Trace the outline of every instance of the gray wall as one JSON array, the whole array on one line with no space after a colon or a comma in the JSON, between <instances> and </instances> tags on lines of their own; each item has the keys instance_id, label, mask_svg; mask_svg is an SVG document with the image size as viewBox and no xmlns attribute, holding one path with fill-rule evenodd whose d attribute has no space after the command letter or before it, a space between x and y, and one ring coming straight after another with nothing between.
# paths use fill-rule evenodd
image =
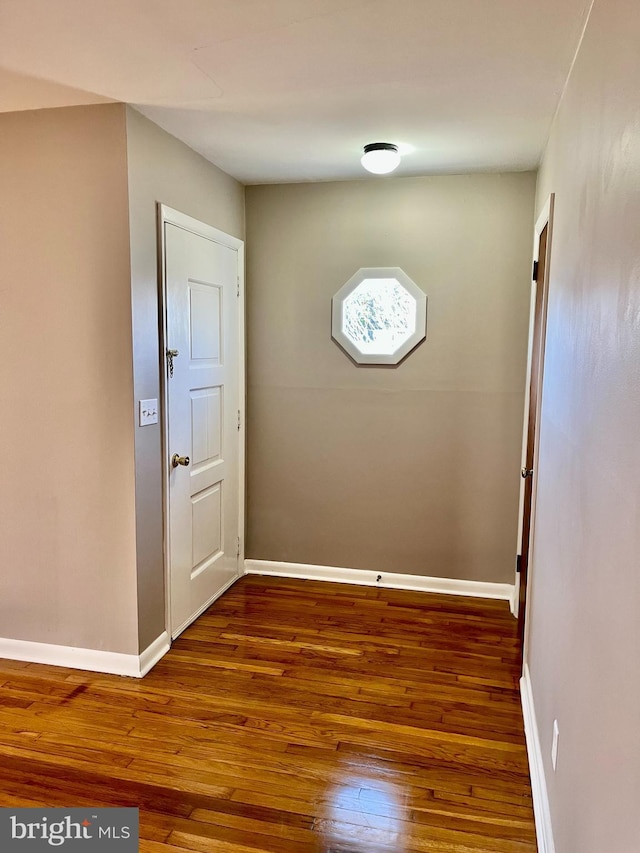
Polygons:
<instances>
[{"instance_id":1,"label":"gray wall","mask_svg":"<svg viewBox=\"0 0 640 853\"><path fill-rule=\"evenodd\" d=\"M531 578L529 663L548 788L557 853L634 853L640 849L640 677L640 570L640 491L640 137L638 85L640 78L640 15L636 1L597 2L550 139L540 175L537 204L540 209L550 192L556 192L556 217L551 250L548 331L540 440L539 479ZM559 720L560 738L557 770L554 774L549 760L553 720Z\"/></svg>"},{"instance_id":2,"label":"gray wall","mask_svg":"<svg viewBox=\"0 0 640 853\"><path fill-rule=\"evenodd\" d=\"M1 440L2 452L0 503L0 637L130 654L137 654L132 399L131 321L125 120L124 106L106 104L0 115L0 338Z\"/></svg>"},{"instance_id":3,"label":"gray wall","mask_svg":"<svg viewBox=\"0 0 640 853\"><path fill-rule=\"evenodd\" d=\"M248 432L248 557L498 582L513 582L527 335L535 175L518 174L370 180L359 182L249 187L247 191ZM401 266L429 296L427 341L397 368L356 367L330 338L330 298L357 269L364 266Z\"/></svg>"},{"instance_id":4,"label":"gray wall","mask_svg":"<svg viewBox=\"0 0 640 853\"><path fill-rule=\"evenodd\" d=\"M126 115L131 253L131 292L133 323L133 395L136 401L135 422L135 496L140 650L144 649L165 630L163 547L162 458L160 425L139 427L137 423L137 400L160 397L158 314L157 227L156 209L158 201L243 240L244 236L244 188L239 183L132 109L127 106Z\"/></svg>"}]
</instances>

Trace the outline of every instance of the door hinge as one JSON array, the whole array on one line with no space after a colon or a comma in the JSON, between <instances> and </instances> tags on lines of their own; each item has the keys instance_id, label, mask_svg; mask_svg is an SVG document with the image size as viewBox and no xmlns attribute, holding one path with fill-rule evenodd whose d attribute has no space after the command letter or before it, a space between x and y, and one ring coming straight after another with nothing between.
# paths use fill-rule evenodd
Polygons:
<instances>
[{"instance_id":1,"label":"door hinge","mask_svg":"<svg viewBox=\"0 0 640 853\"><path fill-rule=\"evenodd\" d=\"M239 432L241 428L241 412L242 411L238 410L237 417L237 428Z\"/></svg>"},{"instance_id":2,"label":"door hinge","mask_svg":"<svg viewBox=\"0 0 640 853\"><path fill-rule=\"evenodd\" d=\"M240 556L241 550L241 542L240 537L237 537L237 558L241 557Z\"/></svg>"},{"instance_id":3,"label":"door hinge","mask_svg":"<svg viewBox=\"0 0 640 853\"><path fill-rule=\"evenodd\" d=\"M237 295L238 299L240 295L240 278L241 277L237 276Z\"/></svg>"},{"instance_id":4,"label":"door hinge","mask_svg":"<svg viewBox=\"0 0 640 853\"><path fill-rule=\"evenodd\" d=\"M532 276L532 281L533 281L537 282L538 274L539 262L537 261L533 261Z\"/></svg>"},{"instance_id":5,"label":"door hinge","mask_svg":"<svg viewBox=\"0 0 640 853\"><path fill-rule=\"evenodd\" d=\"M521 565L522 557L519 553L516 558L516 573L520 573L521 571Z\"/></svg>"}]
</instances>

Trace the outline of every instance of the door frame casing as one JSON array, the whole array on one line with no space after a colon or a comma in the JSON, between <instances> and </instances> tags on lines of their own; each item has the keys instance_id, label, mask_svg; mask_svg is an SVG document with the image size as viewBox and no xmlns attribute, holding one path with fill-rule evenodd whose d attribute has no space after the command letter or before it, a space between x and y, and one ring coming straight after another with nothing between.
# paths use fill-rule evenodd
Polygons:
<instances>
[{"instance_id":1,"label":"door frame casing","mask_svg":"<svg viewBox=\"0 0 640 853\"><path fill-rule=\"evenodd\" d=\"M170 536L169 531L170 510L169 499L167 363L166 359L167 337L167 307L165 253L165 224L171 224L237 251L238 265L238 408L239 412L238 447L238 521L239 553L237 560L239 578L244 564L245 522L245 399L246 395L245 332L245 246L244 241L166 205L157 202L158 253L160 393L159 409L161 420L162 470L163 496L163 541L165 608L165 628L171 638Z\"/></svg>"},{"instance_id":2,"label":"door frame casing","mask_svg":"<svg viewBox=\"0 0 640 853\"><path fill-rule=\"evenodd\" d=\"M539 263L540 238L546 225L547 228L546 251L543 282L537 282L532 278L530 292L530 310L522 442L521 465L526 467L530 406L530 395L535 327L535 316L536 296L538 287L543 287L541 314L541 341L537 404L535 415L536 428L535 433L532 484L526 600L530 598L533 558L533 550L537 489L537 467L540 437L540 422L544 369L550 263L555 197L553 192L545 202L535 223L533 241L533 263ZM519 495L518 526L516 549L516 554L521 556L522 544L523 520L526 481L521 479ZM520 575L517 563L515 570L514 603L513 613L518 618L519 610ZM529 621L525 621L525 630L523 650L523 662L527 661L528 631Z\"/></svg>"}]
</instances>

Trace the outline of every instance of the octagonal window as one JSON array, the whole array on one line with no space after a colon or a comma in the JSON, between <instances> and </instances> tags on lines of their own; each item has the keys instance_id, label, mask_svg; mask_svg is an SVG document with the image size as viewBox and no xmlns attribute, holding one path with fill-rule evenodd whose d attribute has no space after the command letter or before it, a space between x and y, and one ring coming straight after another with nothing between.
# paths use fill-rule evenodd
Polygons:
<instances>
[{"instance_id":1,"label":"octagonal window","mask_svg":"<svg viewBox=\"0 0 640 853\"><path fill-rule=\"evenodd\" d=\"M366 268L358 271L334 296L332 308L332 336L357 363L374 364L397 364L426 337L426 295L400 268Z\"/></svg>"}]
</instances>

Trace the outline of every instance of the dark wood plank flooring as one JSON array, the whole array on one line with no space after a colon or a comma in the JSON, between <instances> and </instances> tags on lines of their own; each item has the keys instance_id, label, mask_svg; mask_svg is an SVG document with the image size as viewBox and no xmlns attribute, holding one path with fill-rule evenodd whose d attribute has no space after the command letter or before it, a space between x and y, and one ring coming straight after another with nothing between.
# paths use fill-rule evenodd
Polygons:
<instances>
[{"instance_id":1,"label":"dark wood plank flooring","mask_svg":"<svg viewBox=\"0 0 640 853\"><path fill-rule=\"evenodd\" d=\"M243 578L175 642L167 656L142 681L0 660L0 806L140 806L142 852L169 853L186 850L213 853L424 853L536 853L535 835L518 684L516 624L504 602L253 576Z\"/></svg>"}]
</instances>

